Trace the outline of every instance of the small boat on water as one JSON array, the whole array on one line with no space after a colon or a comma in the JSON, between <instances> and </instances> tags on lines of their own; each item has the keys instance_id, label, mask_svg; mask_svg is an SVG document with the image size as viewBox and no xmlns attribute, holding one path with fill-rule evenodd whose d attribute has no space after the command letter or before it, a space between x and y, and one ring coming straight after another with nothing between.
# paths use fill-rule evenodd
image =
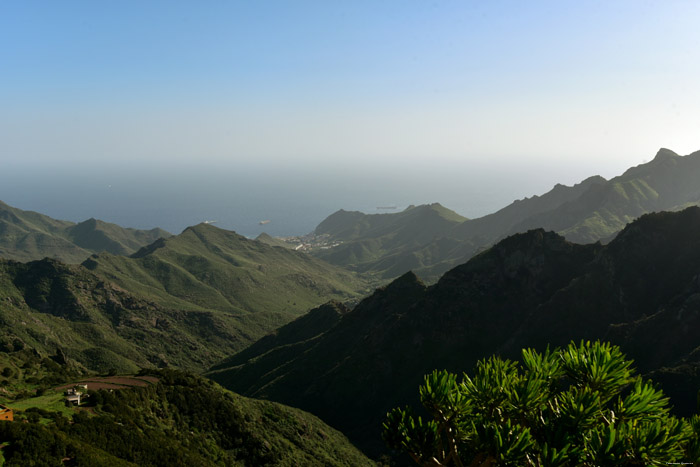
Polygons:
<instances>
[{"instance_id":1,"label":"small boat on water","mask_svg":"<svg viewBox=\"0 0 700 467\"><path fill-rule=\"evenodd\" d=\"M271 222L270 220L261 220L259 223L259 225L263 225L267 224Z\"/></svg>"}]
</instances>

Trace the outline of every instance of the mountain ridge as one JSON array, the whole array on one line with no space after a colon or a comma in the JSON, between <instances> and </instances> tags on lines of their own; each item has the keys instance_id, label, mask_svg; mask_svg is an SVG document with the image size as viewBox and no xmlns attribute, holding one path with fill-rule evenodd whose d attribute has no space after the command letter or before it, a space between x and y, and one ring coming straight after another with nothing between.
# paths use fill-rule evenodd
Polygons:
<instances>
[{"instance_id":1,"label":"mountain ridge","mask_svg":"<svg viewBox=\"0 0 700 467\"><path fill-rule=\"evenodd\" d=\"M626 227L610 244L574 244L557 234L539 229L511 236L443 275L436 284L426 287L410 272L363 300L332 327L303 347L288 344L253 356L231 368L216 367L208 376L243 394L275 400L309 410L348 435L364 452L377 453L382 450L378 435L379 420L388 408L416 401L414 391L424 375L436 368L455 372L470 371L477 360L495 354L517 359L521 348L533 346L543 351L546 346L581 339L607 339L621 346L644 374L654 373L679 411L686 414L695 411L696 395L689 395L700 386L700 355L694 323L700 324L700 278L700 253L687 254L687 250L700 251L700 208L692 207L680 212L648 214ZM688 336L688 341L678 352L664 352L656 360L649 344L660 341L650 334L655 330L665 336ZM687 376L683 384L673 377L680 370ZM342 415L335 407L349 407ZM362 393L347 387L363 387Z\"/></svg>"},{"instance_id":2,"label":"mountain ridge","mask_svg":"<svg viewBox=\"0 0 700 467\"><path fill-rule=\"evenodd\" d=\"M115 254L128 255L159 238L172 236L171 234L159 228L144 230L126 228L92 218L79 223L57 220L33 211L26 211L12 207L0 200L0 257L21 261L41 260L45 257L51 257L73 264L80 263L94 253L105 251Z\"/></svg>"},{"instance_id":3,"label":"mountain ridge","mask_svg":"<svg viewBox=\"0 0 700 467\"><path fill-rule=\"evenodd\" d=\"M0 329L0 339L13 349L15 339L47 356L59 349L71 360L86 370L99 371L135 371L143 367L175 366L193 371L202 371L226 356L245 347L271 331L330 299L352 301L368 290L366 282L350 273L299 252L267 245L215 227L203 224L185 230L181 235L158 239L129 257L104 252L93 255L80 265L70 265L51 259L22 263L11 260L0 260L0 321L6 325Z\"/></svg>"},{"instance_id":4,"label":"mountain ridge","mask_svg":"<svg viewBox=\"0 0 700 467\"><path fill-rule=\"evenodd\" d=\"M364 273L377 275L383 279L390 279L412 269L431 282L437 280L441 274L467 260L483 249L510 235L538 228L554 231L577 243L608 242L629 223L643 214L665 210L681 210L692 205L700 205L700 150L683 157L662 147L651 161L628 169L624 173L609 180L597 175L591 176L570 187L558 184L545 194L517 200L495 212L479 218L448 222L435 222L427 216L415 221L403 213L379 214L364 214L357 212L338 211L319 224L315 233L329 235L331 242L341 242L335 248L313 252L328 261ZM399 233L403 231L409 232L416 229L431 233L422 237L404 238ZM386 227L379 235L369 227L380 223ZM432 205L422 205L422 210L429 210Z\"/></svg>"}]
</instances>

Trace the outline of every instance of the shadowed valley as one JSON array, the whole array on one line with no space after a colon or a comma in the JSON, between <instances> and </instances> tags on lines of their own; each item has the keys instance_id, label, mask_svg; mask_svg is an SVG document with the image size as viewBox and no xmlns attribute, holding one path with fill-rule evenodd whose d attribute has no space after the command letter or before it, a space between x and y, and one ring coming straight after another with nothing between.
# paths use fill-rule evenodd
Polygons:
<instances>
[{"instance_id":1,"label":"shadowed valley","mask_svg":"<svg viewBox=\"0 0 700 467\"><path fill-rule=\"evenodd\" d=\"M243 394L279 401L311 411L340 429L368 453L382 452L378 426L389 408L406 403L416 404L415 390L424 375L436 367L456 372L470 371L477 360L495 354L518 359L521 347L545 348L580 339L604 339L620 345L643 373L651 374L663 384L680 414L694 413L699 374L697 320L700 315L697 298L700 294L700 208L690 208L677 213L649 214L627 226L608 246L572 244L557 234L539 229L510 237L445 274L435 285L427 287L412 273L408 273L366 298L350 312L331 304L337 311L334 320L320 321L323 309L316 310L213 368L210 377ZM300 333L307 326L303 320L317 322L315 333ZM660 350L662 342L674 342Z\"/></svg>"}]
</instances>

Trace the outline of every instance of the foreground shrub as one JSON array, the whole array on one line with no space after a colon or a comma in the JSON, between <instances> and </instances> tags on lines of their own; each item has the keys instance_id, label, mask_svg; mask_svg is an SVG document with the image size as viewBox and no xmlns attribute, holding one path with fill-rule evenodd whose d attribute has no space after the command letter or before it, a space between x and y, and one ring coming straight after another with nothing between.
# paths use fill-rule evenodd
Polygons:
<instances>
[{"instance_id":1,"label":"foreground shrub","mask_svg":"<svg viewBox=\"0 0 700 467\"><path fill-rule=\"evenodd\" d=\"M540 353L530 349L522 350L522 364L494 356L479 362L472 377L465 375L459 382L457 376L446 371L436 371L426 376L420 391L421 402L431 416L426 420L414 415L409 407L389 411L383 426L383 437L391 448L408 453L419 466L489 466L522 465L531 466L666 465L671 462L693 462L700 459L698 436L700 432L700 418L680 419L670 415L668 398L650 382L635 375L631 364L617 346L599 342L570 343L566 348Z\"/></svg>"}]
</instances>

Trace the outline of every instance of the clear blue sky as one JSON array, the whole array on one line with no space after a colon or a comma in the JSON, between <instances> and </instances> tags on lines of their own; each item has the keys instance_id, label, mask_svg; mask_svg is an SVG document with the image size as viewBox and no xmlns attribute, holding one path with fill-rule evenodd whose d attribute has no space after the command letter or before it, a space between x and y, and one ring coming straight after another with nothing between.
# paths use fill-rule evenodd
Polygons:
<instances>
[{"instance_id":1,"label":"clear blue sky","mask_svg":"<svg viewBox=\"0 0 700 467\"><path fill-rule=\"evenodd\" d=\"M596 172L609 177L652 157L662 145L685 155L700 148L700 2L694 1L334 1L58 1L6 0L0 3L0 156L7 166L50 167L69 164L98 167L209 164L225 168L238 165L331 168L352 166L435 165L486 172L503 166L551 168L553 180L571 183Z\"/></svg>"}]
</instances>

